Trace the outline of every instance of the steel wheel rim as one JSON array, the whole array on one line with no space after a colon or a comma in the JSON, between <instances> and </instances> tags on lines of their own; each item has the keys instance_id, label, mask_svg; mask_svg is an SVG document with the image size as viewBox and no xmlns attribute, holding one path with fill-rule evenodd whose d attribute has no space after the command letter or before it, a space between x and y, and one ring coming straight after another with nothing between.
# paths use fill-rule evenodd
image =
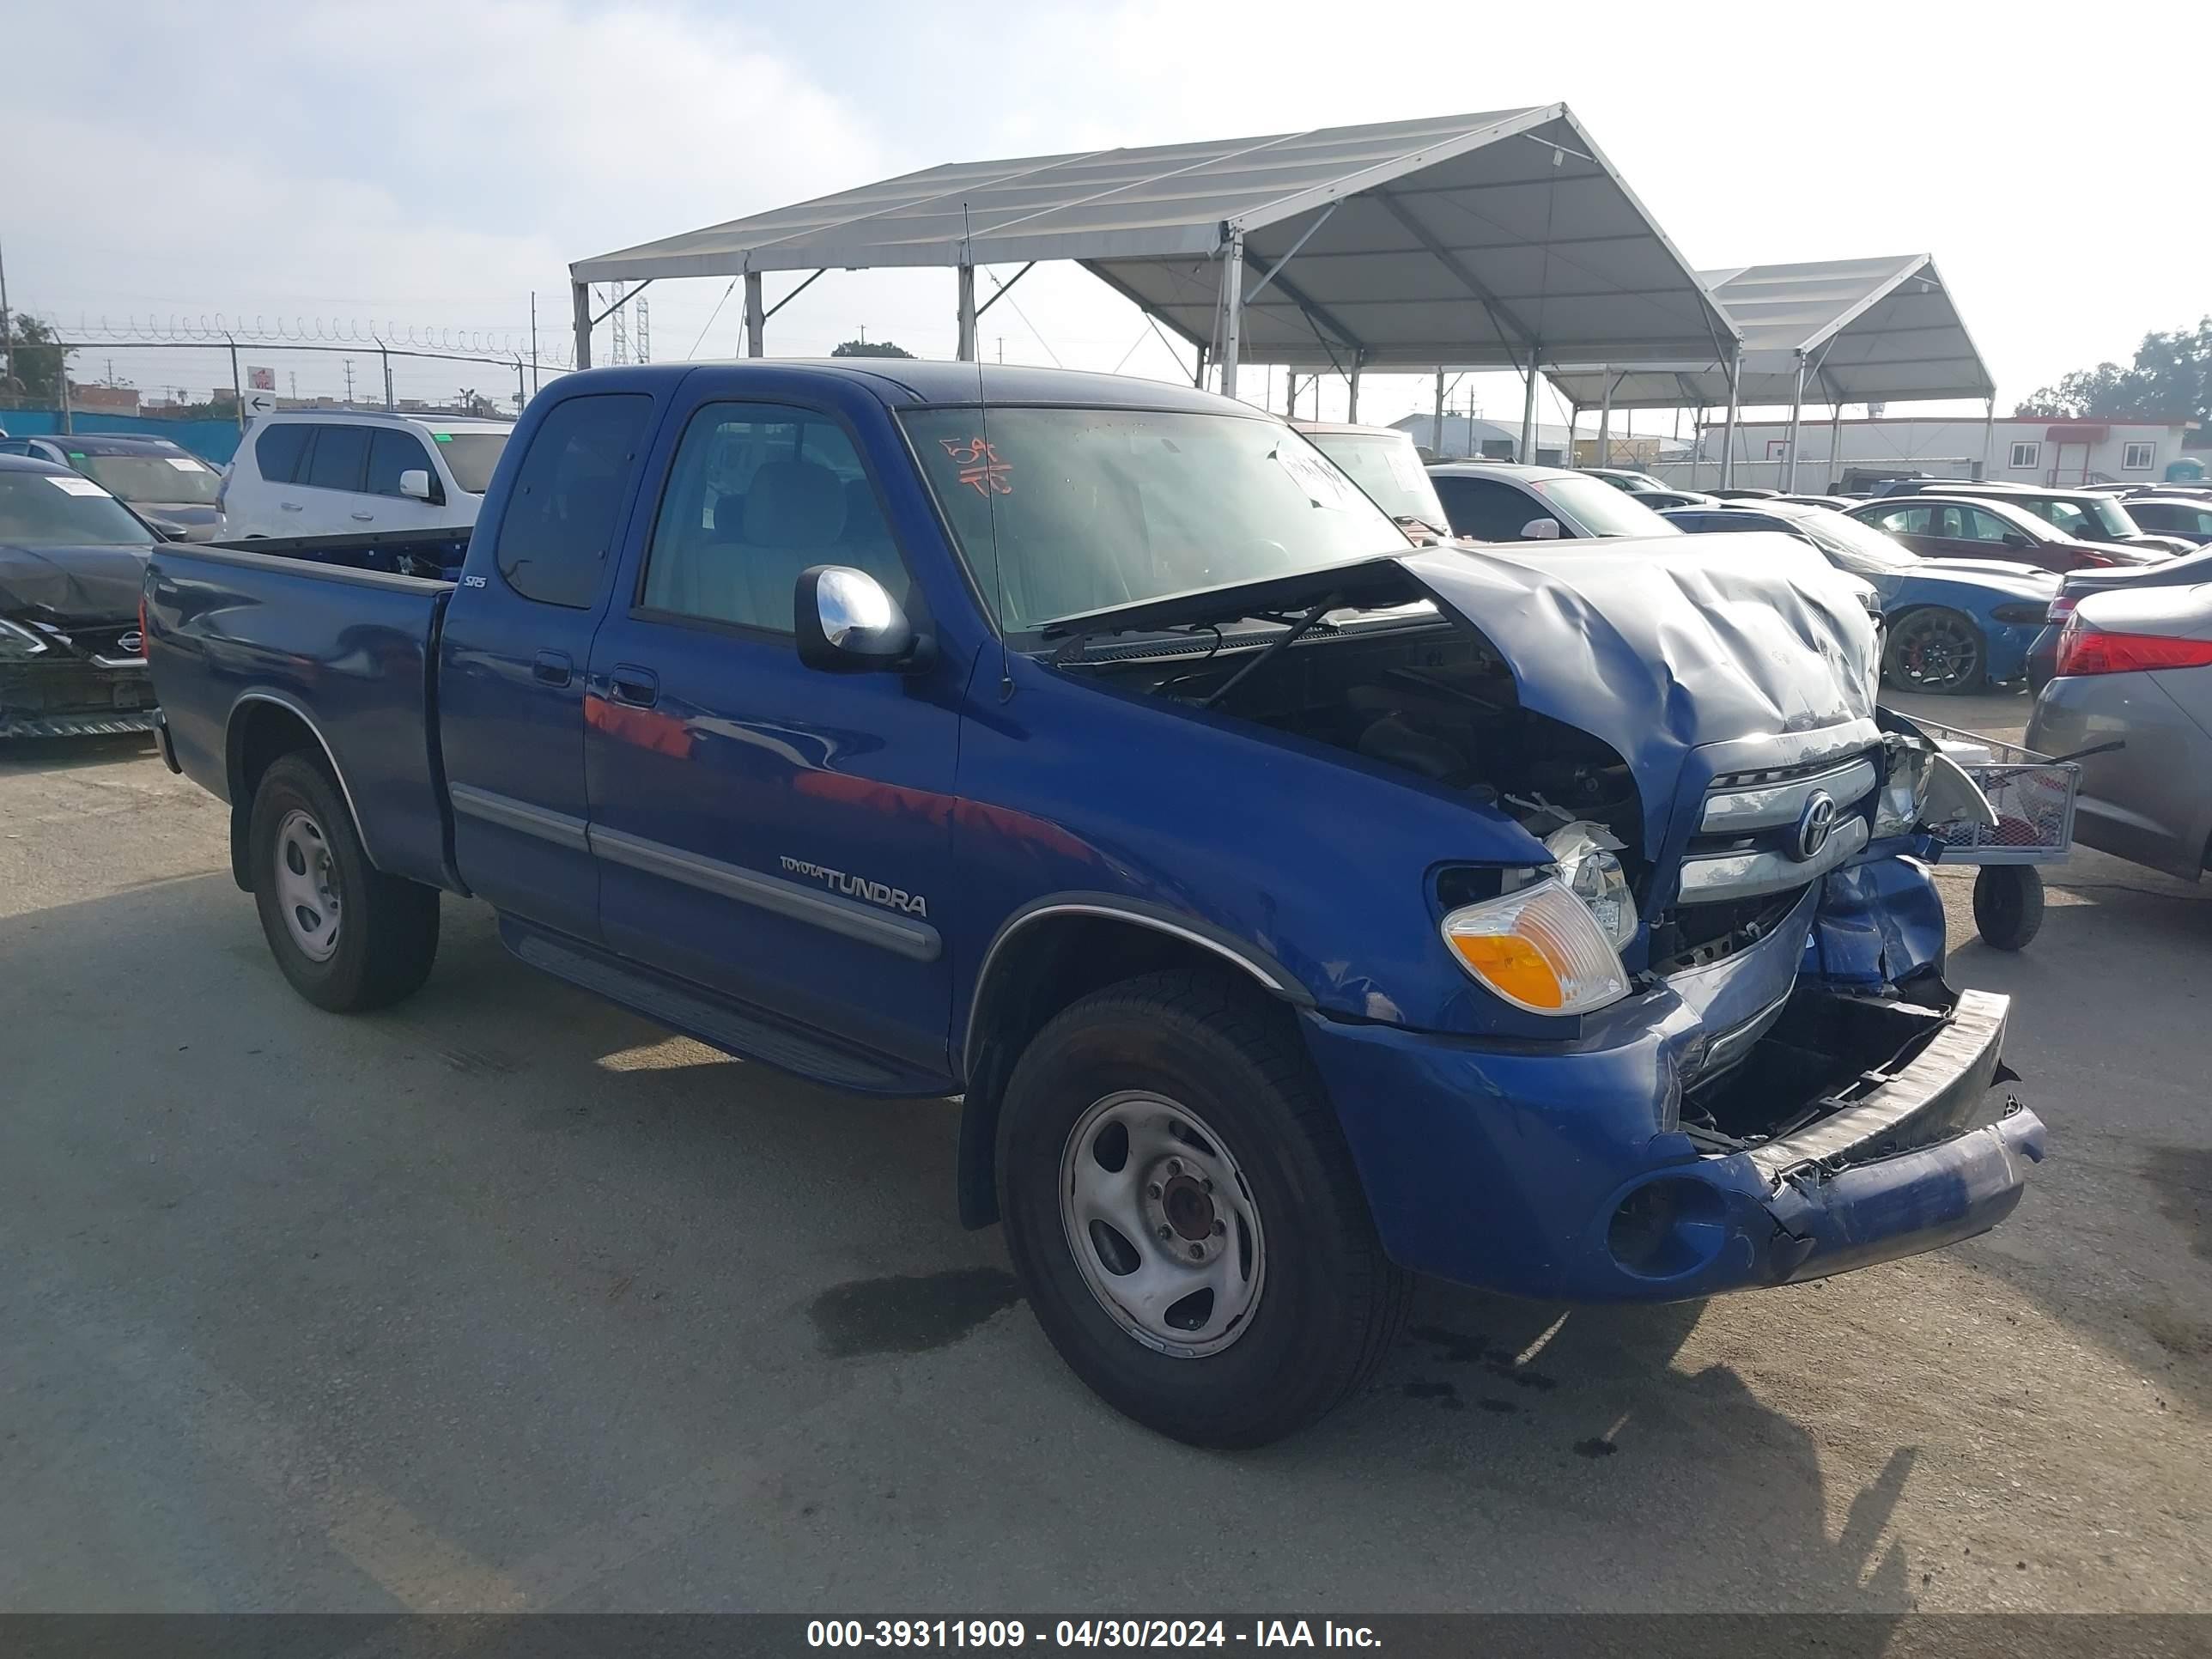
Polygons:
<instances>
[{"instance_id":1,"label":"steel wheel rim","mask_svg":"<svg viewBox=\"0 0 2212 1659\"><path fill-rule=\"evenodd\" d=\"M1265 1240L1249 1183L1224 1140L1199 1116L1177 1103L1146 1091L1121 1091L1094 1102L1072 1127L1063 1150L1058 1195L1067 1243L1079 1274L1100 1304L1124 1333L1153 1351L1178 1358L1200 1358L1226 1350L1249 1329L1264 1285Z\"/></svg>"},{"instance_id":2,"label":"steel wheel rim","mask_svg":"<svg viewBox=\"0 0 2212 1659\"><path fill-rule=\"evenodd\" d=\"M288 812L280 823L275 842L274 878L276 896L295 945L312 961L328 961L337 948L342 905L328 843L318 823L306 811L295 809Z\"/></svg>"},{"instance_id":3,"label":"steel wheel rim","mask_svg":"<svg viewBox=\"0 0 2212 1659\"><path fill-rule=\"evenodd\" d=\"M1940 690L1968 682L1979 665L1981 651L1969 631L1955 620L1924 614L1908 618L1897 633L1893 647L1900 674L1913 690ZM1933 667L1928 664L1931 649L1936 659Z\"/></svg>"}]
</instances>

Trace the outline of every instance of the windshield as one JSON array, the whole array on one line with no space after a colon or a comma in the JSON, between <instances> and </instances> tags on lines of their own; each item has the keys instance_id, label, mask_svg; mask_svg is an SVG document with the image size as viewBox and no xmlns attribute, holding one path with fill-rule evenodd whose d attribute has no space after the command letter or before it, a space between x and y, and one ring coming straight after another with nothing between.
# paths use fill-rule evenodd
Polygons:
<instances>
[{"instance_id":1,"label":"windshield","mask_svg":"<svg viewBox=\"0 0 2212 1659\"><path fill-rule=\"evenodd\" d=\"M1611 486L1626 493L1665 492L1668 488L1664 483L1650 475L1635 471L1618 471L1614 472L1595 472L1591 474Z\"/></svg>"},{"instance_id":2,"label":"windshield","mask_svg":"<svg viewBox=\"0 0 2212 1659\"><path fill-rule=\"evenodd\" d=\"M432 434L458 487L469 494L482 495L486 489L510 435L507 432L448 433L434 430Z\"/></svg>"},{"instance_id":3,"label":"windshield","mask_svg":"<svg viewBox=\"0 0 2212 1659\"><path fill-rule=\"evenodd\" d=\"M2132 537L2143 532L2126 509L2114 498L2101 496L2082 497L2077 506L2085 510L2085 516L2098 527L2098 533L2105 537Z\"/></svg>"},{"instance_id":4,"label":"windshield","mask_svg":"<svg viewBox=\"0 0 2212 1659\"><path fill-rule=\"evenodd\" d=\"M1306 434L1310 441L1346 472L1376 503L1394 518L1414 518L1442 532L1449 531L1448 518L1410 438L1402 433L1364 432L1316 432Z\"/></svg>"},{"instance_id":5,"label":"windshield","mask_svg":"<svg viewBox=\"0 0 2212 1659\"><path fill-rule=\"evenodd\" d=\"M1793 510L1776 503L1765 503L1762 510L1790 520L1844 568L1863 574L1869 570L1895 571L1918 564L1918 556L1882 532L1836 511L1811 507Z\"/></svg>"},{"instance_id":6,"label":"windshield","mask_svg":"<svg viewBox=\"0 0 2212 1659\"><path fill-rule=\"evenodd\" d=\"M148 544L155 539L149 528L97 483L73 474L9 471L0 471L0 542L36 546Z\"/></svg>"},{"instance_id":7,"label":"windshield","mask_svg":"<svg viewBox=\"0 0 2212 1659\"><path fill-rule=\"evenodd\" d=\"M72 454L71 464L116 495L131 502L214 504L220 474L194 457L111 454Z\"/></svg>"},{"instance_id":8,"label":"windshield","mask_svg":"<svg viewBox=\"0 0 2212 1659\"><path fill-rule=\"evenodd\" d=\"M912 410L903 417L921 465L980 591L1007 633L1030 631L1053 618L1407 551L1407 537L1299 434L1269 418L1100 408L1006 408Z\"/></svg>"},{"instance_id":9,"label":"windshield","mask_svg":"<svg viewBox=\"0 0 2212 1659\"><path fill-rule=\"evenodd\" d=\"M1540 496L1558 505L1575 526L1586 535L1600 537L1682 533L1679 527L1637 499L1596 479L1584 476L1534 478L1528 485Z\"/></svg>"}]
</instances>

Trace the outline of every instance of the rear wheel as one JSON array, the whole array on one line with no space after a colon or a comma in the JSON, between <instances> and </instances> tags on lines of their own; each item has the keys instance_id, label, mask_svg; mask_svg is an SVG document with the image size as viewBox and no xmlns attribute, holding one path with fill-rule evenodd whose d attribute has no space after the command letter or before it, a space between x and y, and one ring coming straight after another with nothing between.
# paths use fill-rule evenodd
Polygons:
<instances>
[{"instance_id":1,"label":"rear wheel","mask_svg":"<svg viewBox=\"0 0 2212 1659\"><path fill-rule=\"evenodd\" d=\"M1972 894L1972 908L1979 937L1994 947L2008 951L2023 950L2040 930L2045 909L2044 884L2039 872L2028 865L1985 866L1977 874Z\"/></svg>"},{"instance_id":2,"label":"rear wheel","mask_svg":"<svg viewBox=\"0 0 2212 1659\"><path fill-rule=\"evenodd\" d=\"M250 817L249 854L257 908L272 954L289 981L307 1000L331 1012L355 1012L387 1006L420 988L434 962L440 933L437 890L374 869L362 847L343 796L322 767L297 752L271 763L255 792Z\"/></svg>"},{"instance_id":3,"label":"rear wheel","mask_svg":"<svg viewBox=\"0 0 2212 1659\"><path fill-rule=\"evenodd\" d=\"M1146 1425L1194 1444L1247 1448L1279 1438L1319 1417L1364 1384L1405 1318L1411 1279L1384 1256L1340 1133L1297 1036L1273 1005L1231 980L1207 973L1166 972L1123 982L1078 1001L1047 1025L1016 1065L1001 1111L997 1179L1010 1251L1038 1321L1064 1359L1106 1401Z\"/></svg>"},{"instance_id":4,"label":"rear wheel","mask_svg":"<svg viewBox=\"0 0 2212 1659\"><path fill-rule=\"evenodd\" d=\"M1894 690L1957 696L1978 690L1986 684L1988 655L1983 632L1972 618L1956 610L1932 605L1914 610L1892 621L1883 656L1884 680Z\"/></svg>"}]
</instances>

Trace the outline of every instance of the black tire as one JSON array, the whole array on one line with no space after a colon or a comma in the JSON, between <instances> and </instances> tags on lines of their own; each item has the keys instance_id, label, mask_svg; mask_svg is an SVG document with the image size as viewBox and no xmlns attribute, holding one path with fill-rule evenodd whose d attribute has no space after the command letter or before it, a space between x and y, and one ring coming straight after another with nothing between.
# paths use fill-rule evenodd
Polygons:
<instances>
[{"instance_id":1,"label":"black tire","mask_svg":"<svg viewBox=\"0 0 2212 1659\"><path fill-rule=\"evenodd\" d=\"M1983 940L1995 948L2015 951L2025 948L2039 933L2045 913L2045 888L2039 872L2028 865L1985 866L1978 873L1973 888L1972 908L1978 931Z\"/></svg>"},{"instance_id":2,"label":"black tire","mask_svg":"<svg viewBox=\"0 0 2212 1659\"><path fill-rule=\"evenodd\" d=\"M1016 1063L1001 1109L997 1161L999 1200L1011 1255L1039 1323L1066 1363L1101 1398L1135 1420L1176 1439L1208 1448L1250 1448L1276 1440L1316 1419L1364 1386L1406 1321L1413 1279L1384 1255L1338 1122L1292 1024L1263 996L1224 975L1174 970L1129 980L1079 1000L1048 1024ZM1186 1107L1212 1128L1241 1170L1265 1234L1264 1273L1247 1322L1229 1346L1199 1358L1177 1358L1149 1346L1119 1324L1079 1268L1061 1207L1062 1156L1086 1110L1121 1091L1149 1092Z\"/></svg>"},{"instance_id":3,"label":"black tire","mask_svg":"<svg viewBox=\"0 0 2212 1659\"><path fill-rule=\"evenodd\" d=\"M1988 680L1988 651L1985 635L1971 617L1949 607L1926 605L1905 612L1890 620L1882 659L1882 679L1891 689L1935 695L1969 695L1983 690ZM1929 646L1938 641L1960 658L1972 658L1958 672L1934 678L1925 668L1914 668L1914 653L1918 650L1923 663Z\"/></svg>"},{"instance_id":4,"label":"black tire","mask_svg":"<svg viewBox=\"0 0 2212 1659\"><path fill-rule=\"evenodd\" d=\"M439 936L439 895L435 889L376 871L362 848L346 800L323 767L306 753L283 755L266 769L253 798L249 822L249 857L257 908L271 953L293 988L315 1006L337 1013L386 1007L422 987L434 961ZM335 947L325 960L316 960L296 939L276 890L279 830L294 813L305 813L328 848L330 881L339 902Z\"/></svg>"}]
</instances>

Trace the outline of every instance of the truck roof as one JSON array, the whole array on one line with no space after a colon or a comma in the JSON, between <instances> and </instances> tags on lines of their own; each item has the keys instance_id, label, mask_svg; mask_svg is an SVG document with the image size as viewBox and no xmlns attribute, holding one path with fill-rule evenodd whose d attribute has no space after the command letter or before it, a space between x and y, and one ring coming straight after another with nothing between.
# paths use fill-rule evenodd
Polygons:
<instances>
[{"instance_id":1,"label":"truck roof","mask_svg":"<svg viewBox=\"0 0 2212 1659\"><path fill-rule=\"evenodd\" d=\"M1239 415L1273 420L1268 411L1176 383L1099 373L1018 366L912 359L799 359L775 358L716 363L694 362L607 367L583 372L592 377L620 378L633 386L647 378L677 378L701 368L771 374L798 371L837 376L866 385L885 403L896 406L975 405L980 385L983 399L993 405L1089 405ZM573 385L578 376L563 376L562 386Z\"/></svg>"}]
</instances>

